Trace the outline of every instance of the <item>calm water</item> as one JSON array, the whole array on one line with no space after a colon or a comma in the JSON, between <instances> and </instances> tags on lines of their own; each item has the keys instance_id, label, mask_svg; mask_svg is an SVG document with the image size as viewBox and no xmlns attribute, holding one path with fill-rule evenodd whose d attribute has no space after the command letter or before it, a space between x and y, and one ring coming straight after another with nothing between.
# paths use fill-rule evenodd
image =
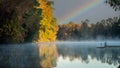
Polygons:
<instances>
[{"instance_id":1,"label":"calm water","mask_svg":"<svg viewBox=\"0 0 120 68\"><path fill-rule=\"evenodd\" d=\"M57 43L49 43L45 44L45 43L40 44L36 43L38 44L33 43L29 44L25 44L7 45L1 45L0 48L0 68L118 68L118 67L120 64L120 49L119 47L115 48L114 47L110 48L96 48L99 46L103 46L104 44L104 42L59 42ZM107 44L112 45L120 45L120 43L118 42L110 42Z\"/></svg>"}]
</instances>

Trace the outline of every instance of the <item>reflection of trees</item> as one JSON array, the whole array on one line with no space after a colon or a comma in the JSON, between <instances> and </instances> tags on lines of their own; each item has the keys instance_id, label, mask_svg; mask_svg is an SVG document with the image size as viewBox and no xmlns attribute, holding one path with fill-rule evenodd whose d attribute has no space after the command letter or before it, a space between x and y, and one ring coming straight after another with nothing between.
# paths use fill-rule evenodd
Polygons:
<instances>
[{"instance_id":1,"label":"reflection of trees","mask_svg":"<svg viewBox=\"0 0 120 68\"><path fill-rule=\"evenodd\" d=\"M0 46L0 68L52 68L56 66L56 61L58 57L58 52L60 56L63 56L63 58L69 57L70 61L72 61L77 58L78 59L82 61L83 62L90 63L88 62L92 59L97 59L97 60L102 62L103 63L113 64L115 65L120 64L120 48L108 48L100 49L93 47L88 47L76 45L57 45L57 47L54 45L53 44L49 45L45 44L36 46L37 45L27 44L26 45L22 46L24 45L19 45L15 46L17 45L9 46ZM90 55L91 59L89 57Z\"/></svg>"},{"instance_id":2,"label":"reflection of trees","mask_svg":"<svg viewBox=\"0 0 120 68\"><path fill-rule=\"evenodd\" d=\"M57 50L55 45L46 45L48 44L44 45L25 44L23 45L19 45L15 46L17 45L9 46L10 45L6 46L0 46L0 68L52 68L56 66L56 62L58 55Z\"/></svg>"},{"instance_id":3,"label":"reflection of trees","mask_svg":"<svg viewBox=\"0 0 120 68\"><path fill-rule=\"evenodd\" d=\"M117 67L120 68L120 65Z\"/></svg>"},{"instance_id":4,"label":"reflection of trees","mask_svg":"<svg viewBox=\"0 0 120 68\"><path fill-rule=\"evenodd\" d=\"M91 59L97 59L97 60L102 62L103 63L114 64L115 65L120 64L120 48L110 48L100 49L93 47L84 47L76 45L67 45L69 46L65 45L61 45L57 47L58 49L58 51L59 55L63 56L63 58L69 57L70 60L73 60L77 58L81 60L83 62L89 63L90 59L89 58L90 55Z\"/></svg>"},{"instance_id":5,"label":"reflection of trees","mask_svg":"<svg viewBox=\"0 0 120 68\"><path fill-rule=\"evenodd\" d=\"M8 46L10 45L6 46L7 45L3 46L0 46L0 68L40 68L39 60L40 62L38 52L38 47L36 46L34 46L30 44L25 44L27 45L16 45Z\"/></svg>"},{"instance_id":6,"label":"reflection of trees","mask_svg":"<svg viewBox=\"0 0 120 68\"><path fill-rule=\"evenodd\" d=\"M52 68L56 66L56 62L58 55L58 53L55 45L40 45L39 51L40 57L40 63L42 67L43 68Z\"/></svg>"}]
</instances>

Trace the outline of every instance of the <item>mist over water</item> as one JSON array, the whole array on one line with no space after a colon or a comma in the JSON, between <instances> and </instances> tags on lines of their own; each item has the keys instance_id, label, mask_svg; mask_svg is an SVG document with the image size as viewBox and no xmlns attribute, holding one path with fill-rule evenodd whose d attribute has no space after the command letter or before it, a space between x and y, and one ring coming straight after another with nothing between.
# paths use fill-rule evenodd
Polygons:
<instances>
[{"instance_id":1,"label":"mist over water","mask_svg":"<svg viewBox=\"0 0 120 68\"><path fill-rule=\"evenodd\" d=\"M120 44L119 40L115 41L111 40L99 41L93 40L95 41L90 40L92 41L60 41L56 42L42 43L31 43L21 44L17 44L11 45L13 44L7 45L1 45L0 48L0 68L81 68L79 67L86 68L117 68L119 66L120 62L120 48L97 48L97 46L101 46L101 42L103 46L105 41L109 45L115 45L120 46Z\"/></svg>"},{"instance_id":2,"label":"mist over water","mask_svg":"<svg viewBox=\"0 0 120 68\"><path fill-rule=\"evenodd\" d=\"M81 41L77 41L73 40L75 41L58 41L55 43L60 44L65 44L76 45L80 45L93 46L98 46L106 44L105 43L106 41L107 45L114 46L120 46L120 40L91 40L87 41L89 40L85 41L86 40Z\"/></svg>"},{"instance_id":3,"label":"mist over water","mask_svg":"<svg viewBox=\"0 0 120 68\"><path fill-rule=\"evenodd\" d=\"M120 46L120 44L119 40L117 41L111 41L113 40L109 41L108 40L106 41L85 41L77 42L79 41L73 42L72 41L60 42L62 43L57 45L59 56L60 56L57 63L58 65L58 66L54 68L75 68L73 67L78 68L117 68L117 67L120 63L120 49L119 47L117 48L102 48L104 49L100 48L101 49L97 48L97 46L101 46L101 43L103 43L102 46L104 46L104 42L108 42L106 43L109 44L111 46L116 45L116 46Z\"/></svg>"}]
</instances>

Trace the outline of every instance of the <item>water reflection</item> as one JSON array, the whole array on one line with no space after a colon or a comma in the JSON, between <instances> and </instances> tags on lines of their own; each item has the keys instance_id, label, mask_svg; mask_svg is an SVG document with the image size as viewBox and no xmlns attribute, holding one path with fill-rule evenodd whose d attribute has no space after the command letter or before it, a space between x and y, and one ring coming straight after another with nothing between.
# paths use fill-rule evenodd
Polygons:
<instances>
[{"instance_id":1,"label":"water reflection","mask_svg":"<svg viewBox=\"0 0 120 68\"><path fill-rule=\"evenodd\" d=\"M87 47L83 45L84 46L74 45L59 45L57 46L59 55L63 57L65 59L67 57L69 57L69 60L72 61L75 59L78 59L82 62L84 62L88 64L90 60L91 62L93 59L97 59L97 61L99 61L103 63L106 63L110 65L112 64L116 65L120 64L120 48L100 48L102 49L98 48L91 46L92 47L87 46ZM91 59L88 58L91 57Z\"/></svg>"},{"instance_id":2,"label":"water reflection","mask_svg":"<svg viewBox=\"0 0 120 68\"><path fill-rule=\"evenodd\" d=\"M120 48L106 48L100 49L93 46L79 45L78 43L77 45L73 44L57 44L51 43L53 44L26 44L22 45L24 44L18 45L6 45L8 46L4 45L0 46L0 68L53 68L58 66L57 61L58 63L59 58L62 56L64 60L67 58L69 58L69 61L73 61L77 59L78 60L82 62L82 63L86 63L87 64L92 63L89 61L93 61L95 59L98 61L96 62L106 63L110 65L113 65L117 68L119 66L120 62ZM89 58L90 57L92 58Z\"/></svg>"},{"instance_id":3,"label":"water reflection","mask_svg":"<svg viewBox=\"0 0 120 68\"><path fill-rule=\"evenodd\" d=\"M25 44L23 45L6 45L0 46L0 68L40 68L40 66L39 62L40 62L39 56L38 52L39 54L38 49L39 51L38 47L34 46L36 45L30 44Z\"/></svg>"},{"instance_id":4,"label":"water reflection","mask_svg":"<svg viewBox=\"0 0 120 68\"><path fill-rule=\"evenodd\" d=\"M0 68L52 68L56 66L56 62L58 55L57 49L55 45L53 44L54 45L42 44L43 45L37 44L26 44L22 45L11 45L5 46L7 45L1 46L0 47Z\"/></svg>"},{"instance_id":5,"label":"water reflection","mask_svg":"<svg viewBox=\"0 0 120 68\"><path fill-rule=\"evenodd\" d=\"M120 65L117 67L120 68Z\"/></svg>"},{"instance_id":6,"label":"water reflection","mask_svg":"<svg viewBox=\"0 0 120 68\"><path fill-rule=\"evenodd\" d=\"M56 61L58 57L58 54L57 49L55 44L50 45L49 43L49 45L47 44L48 45L44 44L43 45L39 45L39 50L40 60L40 64L42 67L43 68L52 68L56 66L56 64L57 66Z\"/></svg>"}]
</instances>

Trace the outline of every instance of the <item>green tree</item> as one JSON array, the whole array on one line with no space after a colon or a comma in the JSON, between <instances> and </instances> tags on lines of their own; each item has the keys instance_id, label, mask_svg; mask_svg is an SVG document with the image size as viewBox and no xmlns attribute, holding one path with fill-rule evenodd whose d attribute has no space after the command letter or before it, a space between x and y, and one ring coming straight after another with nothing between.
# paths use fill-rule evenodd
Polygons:
<instances>
[{"instance_id":1,"label":"green tree","mask_svg":"<svg viewBox=\"0 0 120 68\"><path fill-rule=\"evenodd\" d=\"M88 34L89 30L88 25L89 20L87 19L84 21L82 21L81 30L80 28L82 38L84 39L88 38Z\"/></svg>"},{"instance_id":2,"label":"green tree","mask_svg":"<svg viewBox=\"0 0 120 68\"><path fill-rule=\"evenodd\" d=\"M0 43L19 43L23 42L28 41L28 38L32 39L30 40L32 41L36 32L38 31L37 29L39 26L39 21L38 23L39 19L40 21L41 9L36 8L35 6L39 6L40 5L37 0L1 0L0 3L0 27L1 25L0 30Z\"/></svg>"},{"instance_id":3,"label":"green tree","mask_svg":"<svg viewBox=\"0 0 120 68\"><path fill-rule=\"evenodd\" d=\"M106 4L107 3L116 10L120 10L120 0L106 0Z\"/></svg>"},{"instance_id":4,"label":"green tree","mask_svg":"<svg viewBox=\"0 0 120 68\"><path fill-rule=\"evenodd\" d=\"M114 22L113 26L112 29L113 27L112 31L113 35L119 37L120 39L120 19L116 22Z\"/></svg>"}]
</instances>

